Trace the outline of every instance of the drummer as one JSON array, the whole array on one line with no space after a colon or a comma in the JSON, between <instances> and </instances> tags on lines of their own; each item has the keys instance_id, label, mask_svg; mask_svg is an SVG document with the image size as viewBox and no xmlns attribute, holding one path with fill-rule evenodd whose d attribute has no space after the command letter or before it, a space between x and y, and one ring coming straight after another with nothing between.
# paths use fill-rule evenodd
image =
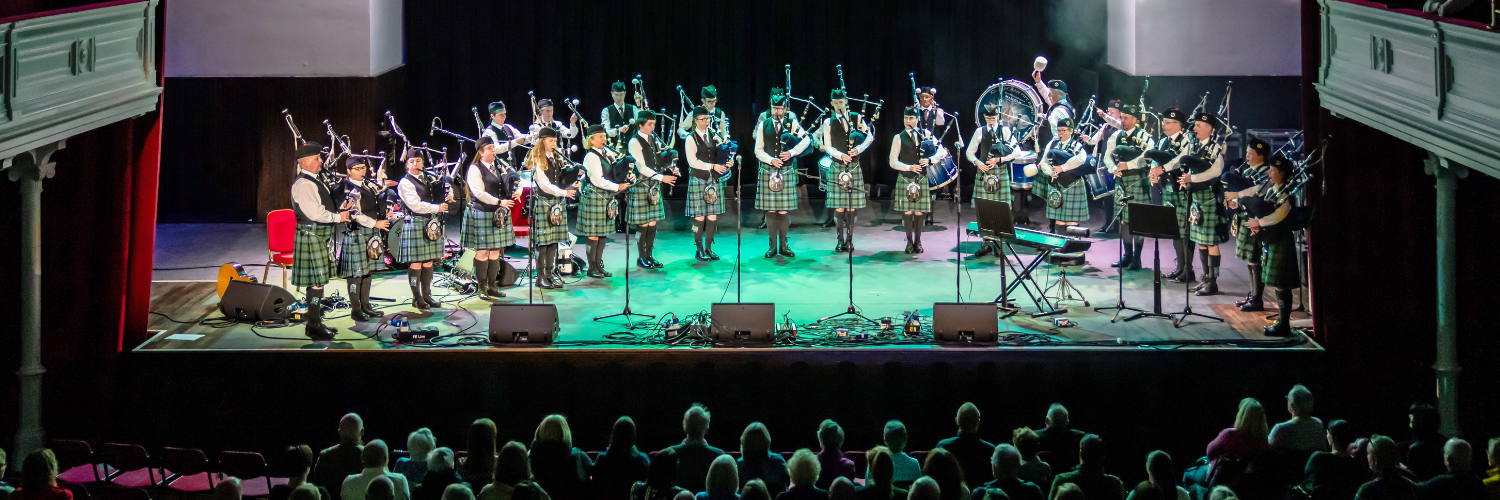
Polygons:
<instances>
[{"instance_id":1,"label":"drummer","mask_svg":"<svg viewBox=\"0 0 1500 500\"><path fill-rule=\"evenodd\" d=\"M1103 110L1096 109L1092 110L1102 120L1103 124L1094 135L1079 138L1091 146L1092 155L1097 158L1102 158L1102 153L1108 139L1121 127L1120 100L1116 99L1108 102ZM1114 183L1114 177L1109 168L1101 168L1099 175L1104 192L1093 193L1095 199L1099 201L1105 216L1105 223L1094 232L1099 233L1108 233L1113 232L1115 225L1115 212L1118 208L1113 201Z\"/></svg>"},{"instance_id":2,"label":"drummer","mask_svg":"<svg viewBox=\"0 0 1500 500\"><path fill-rule=\"evenodd\" d=\"M992 103L984 105L982 113L985 125L976 129L965 152L967 159L976 166L975 184L972 198L1008 203L1012 180L1008 165L1012 161L1032 161L1035 157L1034 152L1022 150L1010 128L999 123L999 104ZM986 240L974 256L980 257L994 253L998 256L994 243Z\"/></svg>"},{"instance_id":3,"label":"drummer","mask_svg":"<svg viewBox=\"0 0 1500 500\"><path fill-rule=\"evenodd\" d=\"M1081 181L1081 170L1088 161L1083 142L1073 136L1073 122L1067 118L1057 122L1057 135L1047 145L1037 165L1041 174L1046 176L1052 184L1052 191L1048 194L1046 214L1049 220L1048 231L1063 232L1067 226L1074 226L1087 221L1089 216L1086 189Z\"/></svg>"},{"instance_id":4,"label":"drummer","mask_svg":"<svg viewBox=\"0 0 1500 500\"><path fill-rule=\"evenodd\" d=\"M922 254L921 234L924 213L931 211L930 184L926 169L933 167L946 157L947 151L939 146L931 155L923 156L920 146L921 142L918 126L920 111L917 107L909 107L903 112L904 130L893 137L888 160L891 167L899 172L893 204L893 209L902 213L903 226L907 237L906 254Z\"/></svg>"}]
</instances>

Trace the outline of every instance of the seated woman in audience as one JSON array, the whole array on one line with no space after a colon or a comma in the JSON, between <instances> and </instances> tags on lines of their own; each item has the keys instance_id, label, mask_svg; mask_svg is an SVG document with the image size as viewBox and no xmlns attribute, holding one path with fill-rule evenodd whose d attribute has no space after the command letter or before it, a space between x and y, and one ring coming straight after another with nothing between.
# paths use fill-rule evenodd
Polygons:
<instances>
[{"instance_id":1,"label":"seated woman in audience","mask_svg":"<svg viewBox=\"0 0 1500 500\"><path fill-rule=\"evenodd\" d=\"M550 500L550 496L534 481L526 446L511 440L501 448L498 455L493 459L493 471L489 474L493 478L492 482L484 486L476 497L479 500L510 500L522 498L522 496L543 500ZM470 455L468 462L473 462L474 457Z\"/></svg>"},{"instance_id":2,"label":"seated woman in audience","mask_svg":"<svg viewBox=\"0 0 1500 500\"><path fill-rule=\"evenodd\" d=\"M571 432L565 418L560 415L549 415L542 420L535 432L529 455L535 482L546 486L553 497L559 500L584 500L592 498L589 488L589 480L593 464L584 451L573 446Z\"/></svg>"},{"instance_id":3,"label":"seated woman in audience","mask_svg":"<svg viewBox=\"0 0 1500 500\"><path fill-rule=\"evenodd\" d=\"M822 449L817 455L821 469L817 484L818 488L827 488L836 477L845 477L851 479L856 478L856 469L853 461L845 457L841 449L845 434L841 427L831 419L826 419L819 425L818 439Z\"/></svg>"},{"instance_id":4,"label":"seated woman in audience","mask_svg":"<svg viewBox=\"0 0 1500 500\"><path fill-rule=\"evenodd\" d=\"M307 445L288 446L282 453L280 463L288 477L288 483L272 486L269 492L269 500L288 500L294 490L305 485L313 487L318 496L315 500L330 500L330 493L322 486L312 485L308 481L308 477L313 464L314 456L312 449Z\"/></svg>"},{"instance_id":5,"label":"seated woman in audience","mask_svg":"<svg viewBox=\"0 0 1500 500\"><path fill-rule=\"evenodd\" d=\"M487 418L481 418L473 422L469 428L466 441L467 449L467 456L459 470L460 476L468 483L475 486L491 484L494 480L494 472L497 466L496 459L497 429L493 421Z\"/></svg>"},{"instance_id":6,"label":"seated woman in audience","mask_svg":"<svg viewBox=\"0 0 1500 500\"><path fill-rule=\"evenodd\" d=\"M936 448L928 452L923 471L924 475L935 480L941 491L941 499L946 500L968 500L971 496L971 490L965 482L961 467L955 455L943 448Z\"/></svg>"},{"instance_id":7,"label":"seated woman in audience","mask_svg":"<svg viewBox=\"0 0 1500 500\"><path fill-rule=\"evenodd\" d=\"M1237 495L1228 486L1216 486L1211 492L1207 498L1207 500L1238 500Z\"/></svg>"},{"instance_id":8,"label":"seated woman in audience","mask_svg":"<svg viewBox=\"0 0 1500 500\"><path fill-rule=\"evenodd\" d=\"M1153 491L1163 500L1190 500L1190 496L1187 490L1177 484L1178 474L1170 456L1165 451L1157 450L1148 454L1146 465L1148 481L1140 483L1144 485L1148 484L1153 487ZM1141 491L1139 485L1136 490L1131 493L1127 500L1149 500L1144 498L1138 498L1137 493Z\"/></svg>"},{"instance_id":9,"label":"seated woman in audience","mask_svg":"<svg viewBox=\"0 0 1500 500\"><path fill-rule=\"evenodd\" d=\"M430 451L428 455L422 462L425 469L423 482L413 490L412 500L441 500L450 486L457 485L462 486L467 490L468 486L454 468L455 454L450 448L441 447Z\"/></svg>"},{"instance_id":10,"label":"seated woman in audience","mask_svg":"<svg viewBox=\"0 0 1500 500\"><path fill-rule=\"evenodd\" d=\"M461 483L447 485L442 493L440 500L475 500L475 495L469 487Z\"/></svg>"},{"instance_id":11,"label":"seated woman in audience","mask_svg":"<svg viewBox=\"0 0 1500 500\"><path fill-rule=\"evenodd\" d=\"M1053 472L1049 464L1038 459L1038 453L1041 449L1038 434L1029 427L1023 427L1013 430L1013 445L1021 455L1021 463L1017 477L1022 480L1033 483L1041 487L1047 487L1051 485L1053 477Z\"/></svg>"},{"instance_id":12,"label":"seated woman in audience","mask_svg":"<svg viewBox=\"0 0 1500 500\"><path fill-rule=\"evenodd\" d=\"M308 483L292 489L287 500L312 500L327 499L327 490L321 486Z\"/></svg>"},{"instance_id":13,"label":"seated woman in audience","mask_svg":"<svg viewBox=\"0 0 1500 500\"><path fill-rule=\"evenodd\" d=\"M796 451L788 464L789 468L791 485L786 491L777 496L777 500L828 500L828 491L818 488L816 484L821 472L821 465L817 456L809 450L804 448Z\"/></svg>"},{"instance_id":14,"label":"seated woman in audience","mask_svg":"<svg viewBox=\"0 0 1500 500\"><path fill-rule=\"evenodd\" d=\"M0 449L0 500L8 500L11 493L14 493L14 488L3 480L6 476L6 471L8 464L8 457L4 449Z\"/></svg>"},{"instance_id":15,"label":"seated woman in audience","mask_svg":"<svg viewBox=\"0 0 1500 500\"><path fill-rule=\"evenodd\" d=\"M753 422L744 429L741 438L741 456L737 464L739 479L744 483L757 479L761 480L770 495L777 495L786 490L789 480L789 475L786 462L779 453L770 452L771 440L768 429L761 422Z\"/></svg>"},{"instance_id":16,"label":"seated woman in audience","mask_svg":"<svg viewBox=\"0 0 1500 500\"><path fill-rule=\"evenodd\" d=\"M621 416L615 423L612 429L608 448L594 461L592 481L594 491L599 498L608 499L620 499L628 496L632 485L647 478L650 464L648 456L637 449L636 444L637 429L632 419L627 416Z\"/></svg>"},{"instance_id":17,"label":"seated woman in audience","mask_svg":"<svg viewBox=\"0 0 1500 500\"><path fill-rule=\"evenodd\" d=\"M733 457L726 454L718 457L712 461L705 480L705 491L696 495L696 500L738 500L739 481L736 463Z\"/></svg>"},{"instance_id":18,"label":"seated woman in audience","mask_svg":"<svg viewBox=\"0 0 1500 500\"><path fill-rule=\"evenodd\" d=\"M894 465L890 450L882 445L866 451L867 473L866 484L856 490L856 498L863 500L888 500L904 498L908 495L908 491L894 486Z\"/></svg>"},{"instance_id":19,"label":"seated woman in audience","mask_svg":"<svg viewBox=\"0 0 1500 500\"><path fill-rule=\"evenodd\" d=\"M856 489L852 481L845 477L838 477L830 484L829 491L829 496L830 500L854 500L856 497Z\"/></svg>"},{"instance_id":20,"label":"seated woman in audience","mask_svg":"<svg viewBox=\"0 0 1500 500\"><path fill-rule=\"evenodd\" d=\"M1185 475L1184 480L1187 485L1199 492L1206 491L1210 480L1209 474L1215 467L1220 459L1226 456L1232 456L1249 464L1268 448L1268 437L1269 429L1263 407L1253 398L1241 399L1233 427L1223 429L1208 446L1206 452L1206 464L1202 463L1189 469Z\"/></svg>"},{"instance_id":21,"label":"seated woman in audience","mask_svg":"<svg viewBox=\"0 0 1500 500\"><path fill-rule=\"evenodd\" d=\"M399 458L393 468L393 472L403 475L410 485L417 485L423 482L423 478L428 469L427 458L435 447L435 440L430 429L426 428L421 428L407 435L407 450L410 456Z\"/></svg>"},{"instance_id":22,"label":"seated woman in audience","mask_svg":"<svg viewBox=\"0 0 1500 500\"><path fill-rule=\"evenodd\" d=\"M753 479L746 482L740 493L741 500L772 500L772 496L768 490L764 481L757 479Z\"/></svg>"},{"instance_id":23,"label":"seated woman in audience","mask_svg":"<svg viewBox=\"0 0 1500 500\"><path fill-rule=\"evenodd\" d=\"M674 484L677 474L678 458L673 448L668 448L656 453L649 465L648 475L645 480L634 484L631 489L630 498L634 500L665 500L674 499L678 494L687 491Z\"/></svg>"},{"instance_id":24,"label":"seated woman in audience","mask_svg":"<svg viewBox=\"0 0 1500 500\"><path fill-rule=\"evenodd\" d=\"M1148 480L1140 482L1130 493L1129 498L1135 500L1170 500L1157 485Z\"/></svg>"},{"instance_id":25,"label":"seated woman in audience","mask_svg":"<svg viewBox=\"0 0 1500 500\"><path fill-rule=\"evenodd\" d=\"M58 463L54 454L50 449L43 448L32 453L25 458L22 464L20 487L9 496L13 500L72 500L73 496L71 490L57 486Z\"/></svg>"},{"instance_id":26,"label":"seated woman in audience","mask_svg":"<svg viewBox=\"0 0 1500 500\"><path fill-rule=\"evenodd\" d=\"M907 428L900 420L891 420L886 423L883 433L884 446L889 450L893 465L893 485L900 487L908 486L914 481L921 476L921 463L904 451L908 441ZM867 466L866 484L871 480Z\"/></svg>"},{"instance_id":27,"label":"seated woman in audience","mask_svg":"<svg viewBox=\"0 0 1500 500\"><path fill-rule=\"evenodd\" d=\"M1316 499L1330 498L1345 499L1352 498L1360 485L1371 478L1366 464L1351 455L1352 442L1354 435L1351 424L1343 420L1334 420L1327 425L1326 435L1328 446L1332 451L1318 451L1310 456L1304 468L1303 490Z\"/></svg>"},{"instance_id":28,"label":"seated woman in audience","mask_svg":"<svg viewBox=\"0 0 1500 500\"><path fill-rule=\"evenodd\" d=\"M910 500L940 500L942 493L941 489L936 481L930 477L924 476L914 481L907 498ZM1081 496L1077 498L1081 500Z\"/></svg>"}]
</instances>

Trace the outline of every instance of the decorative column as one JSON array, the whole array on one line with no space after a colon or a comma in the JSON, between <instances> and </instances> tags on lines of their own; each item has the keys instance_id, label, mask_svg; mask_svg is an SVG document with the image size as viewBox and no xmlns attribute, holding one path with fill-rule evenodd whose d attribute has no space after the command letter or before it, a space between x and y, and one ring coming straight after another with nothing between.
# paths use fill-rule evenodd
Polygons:
<instances>
[{"instance_id":1,"label":"decorative column","mask_svg":"<svg viewBox=\"0 0 1500 500\"><path fill-rule=\"evenodd\" d=\"M41 299L41 201L42 181L55 175L56 164L51 162L51 156L66 145L64 140L25 152L5 161L3 166L10 180L20 182L22 230L20 240L22 245L21 310L21 363L18 371L20 390L20 416L12 462L18 465L26 455L44 446L45 436L41 419L41 383L44 370L41 361L40 323Z\"/></svg>"},{"instance_id":2,"label":"decorative column","mask_svg":"<svg viewBox=\"0 0 1500 500\"><path fill-rule=\"evenodd\" d=\"M1456 282L1457 276L1455 202L1456 181L1467 176L1468 168L1430 153L1423 170L1436 178L1436 232L1437 322L1437 344L1435 364L1438 409L1441 417L1440 432L1446 436L1455 437L1461 435L1458 421L1457 384L1460 367L1457 358L1457 303Z\"/></svg>"}]
</instances>

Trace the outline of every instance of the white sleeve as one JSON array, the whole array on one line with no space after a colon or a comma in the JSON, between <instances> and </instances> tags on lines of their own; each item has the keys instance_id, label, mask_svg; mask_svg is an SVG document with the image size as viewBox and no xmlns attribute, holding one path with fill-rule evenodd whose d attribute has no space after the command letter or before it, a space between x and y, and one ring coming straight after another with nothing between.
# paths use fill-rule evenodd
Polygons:
<instances>
[{"instance_id":1,"label":"white sleeve","mask_svg":"<svg viewBox=\"0 0 1500 500\"><path fill-rule=\"evenodd\" d=\"M555 120L556 124L560 131L560 135L564 138L572 139L577 136L579 132L578 127L570 127L560 120Z\"/></svg>"},{"instance_id":2,"label":"white sleeve","mask_svg":"<svg viewBox=\"0 0 1500 500\"><path fill-rule=\"evenodd\" d=\"M898 134L893 137L893 141L889 156L889 163L892 168L899 171L911 171L912 165L903 163L898 159L901 152L902 146L901 135Z\"/></svg>"},{"instance_id":3,"label":"white sleeve","mask_svg":"<svg viewBox=\"0 0 1500 500\"><path fill-rule=\"evenodd\" d=\"M713 170L713 165L702 161L697 158L697 140L690 138L684 142L684 152L686 157L686 161L690 168L700 170Z\"/></svg>"},{"instance_id":4,"label":"white sleeve","mask_svg":"<svg viewBox=\"0 0 1500 500\"><path fill-rule=\"evenodd\" d=\"M937 107L935 102L934 108L936 116L934 122L934 127L946 126L946 115L941 107Z\"/></svg>"},{"instance_id":5,"label":"white sleeve","mask_svg":"<svg viewBox=\"0 0 1500 500\"><path fill-rule=\"evenodd\" d=\"M313 182L300 177L292 185L293 200L304 215L316 222L325 223L338 223L340 218L338 213L328 211L322 204L316 187Z\"/></svg>"},{"instance_id":6,"label":"white sleeve","mask_svg":"<svg viewBox=\"0 0 1500 500\"><path fill-rule=\"evenodd\" d=\"M811 134L806 134L804 133L800 142L788 152L794 157L800 155L811 143ZM793 116L792 123L792 129L794 134L801 132L803 132L803 129L798 121Z\"/></svg>"},{"instance_id":7,"label":"white sleeve","mask_svg":"<svg viewBox=\"0 0 1500 500\"><path fill-rule=\"evenodd\" d=\"M754 154L757 159L764 163L769 164L773 162L776 158L765 152L763 132L764 127L757 123L754 134L755 142ZM774 140L780 140L778 138Z\"/></svg>"},{"instance_id":8,"label":"white sleeve","mask_svg":"<svg viewBox=\"0 0 1500 500\"><path fill-rule=\"evenodd\" d=\"M1065 164L1058 167L1063 171L1070 171L1083 165L1087 160L1087 154L1081 149L1073 155Z\"/></svg>"},{"instance_id":9,"label":"white sleeve","mask_svg":"<svg viewBox=\"0 0 1500 500\"><path fill-rule=\"evenodd\" d=\"M1051 150L1051 144L1049 143L1044 149L1042 154L1038 156L1038 159L1036 165L1039 170L1049 176L1054 173L1054 168L1048 156Z\"/></svg>"},{"instance_id":10,"label":"white sleeve","mask_svg":"<svg viewBox=\"0 0 1500 500\"><path fill-rule=\"evenodd\" d=\"M984 163L983 161L978 158L977 153L979 145L982 141L983 133L983 128L976 128L973 136L970 140L965 152L969 161L976 165Z\"/></svg>"},{"instance_id":11,"label":"white sleeve","mask_svg":"<svg viewBox=\"0 0 1500 500\"><path fill-rule=\"evenodd\" d=\"M426 215L439 213L439 205L430 203L423 201L416 192L414 184L409 179L403 178L398 185L398 192L403 202L413 213Z\"/></svg>"},{"instance_id":12,"label":"white sleeve","mask_svg":"<svg viewBox=\"0 0 1500 500\"><path fill-rule=\"evenodd\" d=\"M635 168L641 173L643 178L661 181L663 176L648 166L644 153L639 142L632 138L629 142L628 148L632 157L635 158Z\"/></svg>"},{"instance_id":13,"label":"white sleeve","mask_svg":"<svg viewBox=\"0 0 1500 500\"><path fill-rule=\"evenodd\" d=\"M1114 159L1114 151L1120 131L1116 131L1110 135L1109 139L1107 140L1102 159L1111 171L1114 171L1117 163Z\"/></svg>"},{"instance_id":14,"label":"white sleeve","mask_svg":"<svg viewBox=\"0 0 1500 500\"><path fill-rule=\"evenodd\" d=\"M351 219L360 225L367 228L375 226L376 220L368 216L361 213L351 214Z\"/></svg>"},{"instance_id":15,"label":"white sleeve","mask_svg":"<svg viewBox=\"0 0 1500 500\"><path fill-rule=\"evenodd\" d=\"M832 145L831 134L831 125L835 119L833 118L825 118L818 129L816 133L820 138L822 144L820 148L824 153L832 157L839 158L845 153Z\"/></svg>"},{"instance_id":16,"label":"white sleeve","mask_svg":"<svg viewBox=\"0 0 1500 500\"><path fill-rule=\"evenodd\" d=\"M609 110L614 107L612 106L607 106L601 110L600 119L598 123L604 126L606 135L611 138L615 137L618 133L615 126L611 126L609 120Z\"/></svg>"},{"instance_id":17,"label":"white sleeve","mask_svg":"<svg viewBox=\"0 0 1500 500\"><path fill-rule=\"evenodd\" d=\"M1220 176L1224 163L1222 155L1215 159L1210 168L1205 172L1198 174L1191 174L1189 181L1192 183L1202 183L1212 181Z\"/></svg>"},{"instance_id":18,"label":"white sleeve","mask_svg":"<svg viewBox=\"0 0 1500 500\"><path fill-rule=\"evenodd\" d=\"M499 205L499 199L483 190L483 178L481 173L479 164L475 163L470 165L465 179L471 196L480 202L491 205Z\"/></svg>"},{"instance_id":19,"label":"white sleeve","mask_svg":"<svg viewBox=\"0 0 1500 500\"><path fill-rule=\"evenodd\" d=\"M567 195L567 191L553 184L547 177L545 173L545 169L538 168L533 170L532 178L536 185L543 191L551 195L560 197Z\"/></svg>"},{"instance_id":20,"label":"white sleeve","mask_svg":"<svg viewBox=\"0 0 1500 500\"><path fill-rule=\"evenodd\" d=\"M1291 202L1284 202L1274 211L1265 217L1257 219L1262 227L1271 226L1281 222L1283 220L1290 214Z\"/></svg>"},{"instance_id":21,"label":"white sleeve","mask_svg":"<svg viewBox=\"0 0 1500 500\"><path fill-rule=\"evenodd\" d=\"M599 159L599 155L595 154L585 154L583 161L583 166L590 182L594 186L609 191L619 191L619 185L610 181L604 177L604 166Z\"/></svg>"}]
</instances>

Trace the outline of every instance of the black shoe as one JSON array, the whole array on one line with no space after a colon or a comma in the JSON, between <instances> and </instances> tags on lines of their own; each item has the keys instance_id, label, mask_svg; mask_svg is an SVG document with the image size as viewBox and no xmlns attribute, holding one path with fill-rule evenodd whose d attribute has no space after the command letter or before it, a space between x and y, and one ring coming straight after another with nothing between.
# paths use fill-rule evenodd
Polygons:
<instances>
[{"instance_id":1,"label":"black shoe","mask_svg":"<svg viewBox=\"0 0 1500 500\"><path fill-rule=\"evenodd\" d=\"M843 242L841 241L836 244L834 251L836 253L842 253L847 252L847 248Z\"/></svg>"},{"instance_id":2,"label":"black shoe","mask_svg":"<svg viewBox=\"0 0 1500 500\"><path fill-rule=\"evenodd\" d=\"M778 251L779 254L786 257L791 258L795 257L795 253L789 248L787 244L783 242Z\"/></svg>"},{"instance_id":3,"label":"black shoe","mask_svg":"<svg viewBox=\"0 0 1500 500\"><path fill-rule=\"evenodd\" d=\"M1132 255L1132 259L1127 268L1129 270L1138 270L1142 269L1142 264L1141 259L1139 254L1134 254L1136 255Z\"/></svg>"},{"instance_id":4,"label":"black shoe","mask_svg":"<svg viewBox=\"0 0 1500 500\"><path fill-rule=\"evenodd\" d=\"M1214 295L1218 294L1218 290L1215 278L1210 277L1203 281L1195 292L1195 295L1202 296Z\"/></svg>"},{"instance_id":5,"label":"black shoe","mask_svg":"<svg viewBox=\"0 0 1500 500\"><path fill-rule=\"evenodd\" d=\"M704 253L708 256L710 260L716 261L722 259L710 249L712 248L705 248Z\"/></svg>"},{"instance_id":6,"label":"black shoe","mask_svg":"<svg viewBox=\"0 0 1500 500\"><path fill-rule=\"evenodd\" d=\"M608 276L605 276L600 268L591 266L591 267L585 276L592 278L604 278Z\"/></svg>"},{"instance_id":7,"label":"black shoe","mask_svg":"<svg viewBox=\"0 0 1500 500\"><path fill-rule=\"evenodd\" d=\"M1186 268L1178 267L1171 272L1163 275L1163 278L1175 281L1178 276L1182 275Z\"/></svg>"},{"instance_id":8,"label":"black shoe","mask_svg":"<svg viewBox=\"0 0 1500 500\"><path fill-rule=\"evenodd\" d=\"M1114 263L1111 263L1110 267L1114 268L1118 268L1124 266L1129 266L1133 260L1131 255L1126 254L1122 259Z\"/></svg>"},{"instance_id":9,"label":"black shoe","mask_svg":"<svg viewBox=\"0 0 1500 500\"><path fill-rule=\"evenodd\" d=\"M1169 278L1170 281L1176 283L1187 283L1195 281L1195 273L1190 269L1184 269L1181 273L1176 276Z\"/></svg>"},{"instance_id":10,"label":"black shoe","mask_svg":"<svg viewBox=\"0 0 1500 500\"><path fill-rule=\"evenodd\" d=\"M977 258L986 256L992 254L993 252L992 248L987 244L982 244L981 247L973 256Z\"/></svg>"},{"instance_id":11,"label":"black shoe","mask_svg":"<svg viewBox=\"0 0 1500 500\"><path fill-rule=\"evenodd\" d=\"M920 254L925 251L921 243L918 241L913 244L914 252L912 253Z\"/></svg>"},{"instance_id":12,"label":"black shoe","mask_svg":"<svg viewBox=\"0 0 1500 500\"><path fill-rule=\"evenodd\" d=\"M648 260L642 257L637 259L637 263L639 267L649 269L653 268L653 267Z\"/></svg>"},{"instance_id":13,"label":"black shoe","mask_svg":"<svg viewBox=\"0 0 1500 500\"><path fill-rule=\"evenodd\" d=\"M909 254L913 254L914 252L914 245L912 242L908 242L908 243L905 249L905 253Z\"/></svg>"},{"instance_id":14,"label":"black shoe","mask_svg":"<svg viewBox=\"0 0 1500 500\"><path fill-rule=\"evenodd\" d=\"M830 227L834 227L836 224L836 220L830 217L821 224L821 226L826 228Z\"/></svg>"},{"instance_id":15,"label":"black shoe","mask_svg":"<svg viewBox=\"0 0 1500 500\"><path fill-rule=\"evenodd\" d=\"M427 312L432 306L423 300L421 296L419 295L413 297L411 301L411 305L415 308L422 312Z\"/></svg>"},{"instance_id":16,"label":"black shoe","mask_svg":"<svg viewBox=\"0 0 1500 500\"><path fill-rule=\"evenodd\" d=\"M1254 298L1246 301L1240 305L1240 310L1244 312L1264 311L1263 302L1260 298Z\"/></svg>"},{"instance_id":17,"label":"black shoe","mask_svg":"<svg viewBox=\"0 0 1500 500\"><path fill-rule=\"evenodd\" d=\"M695 254L695 258L700 261L708 261L709 258L700 247Z\"/></svg>"},{"instance_id":18,"label":"black shoe","mask_svg":"<svg viewBox=\"0 0 1500 500\"><path fill-rule=\"evenodd\" d=\"M1290 337L1294 334L1289 326L1289 324L1283 321L1279 320L1277 322L1264 328L1262 334L1268 337Z\"/></svg>"},{"instance_id":19,"label":"black shoe","mask_svg":"<svg viewBox=\"0 0 1500 500\"><path fill-rule=\"evenodd\" d=\"M365 314L373 319L377 320L382 319L384 315L383 311L371 308L370 304L364 304L362 310ZM502 292L499 296L503 297L504 295Z\"/></svg>"},{"instance_id":20,"label":"black shoe","mask_svg":"<svg viewBox=\"0 0 1500 500\"><path fill-rule=\"evenodd\" d=\"M331 340L338 329L327 327L320 322L308 322L305 328L305 333L308 338L315 340Z\"/></svg>"},{"instance_id":21,"label":"black shoe","mask_svg":"<svg viewBox=\"0 0 1500 500\"><path fill-rule=\"evenodd\" d=\"M371 317L361 310L355 309L351 311L350 316L351 319L358 323L370 321Z\"/></svg>"},{"instance_id":22,"label":"black shoe","mask_svg":"<svg viewBox=\"0 0 1500 500\"><path fill-rule=\"evenodd\" d=\"M776 246L771 246L764 255L765 258L775 258L779 252Z\"/></svg>"},{"instance_id":23,"label":"black shoe","mask_svg":"<svg viewBox=\"0 0 1500 500\"><path fill-rule=\"evenodd\" d=\"M653 269L659 269L665 266L659 261L658 261L653 257L648 259L650 264Z\"/></svg>"}]
</instances>

